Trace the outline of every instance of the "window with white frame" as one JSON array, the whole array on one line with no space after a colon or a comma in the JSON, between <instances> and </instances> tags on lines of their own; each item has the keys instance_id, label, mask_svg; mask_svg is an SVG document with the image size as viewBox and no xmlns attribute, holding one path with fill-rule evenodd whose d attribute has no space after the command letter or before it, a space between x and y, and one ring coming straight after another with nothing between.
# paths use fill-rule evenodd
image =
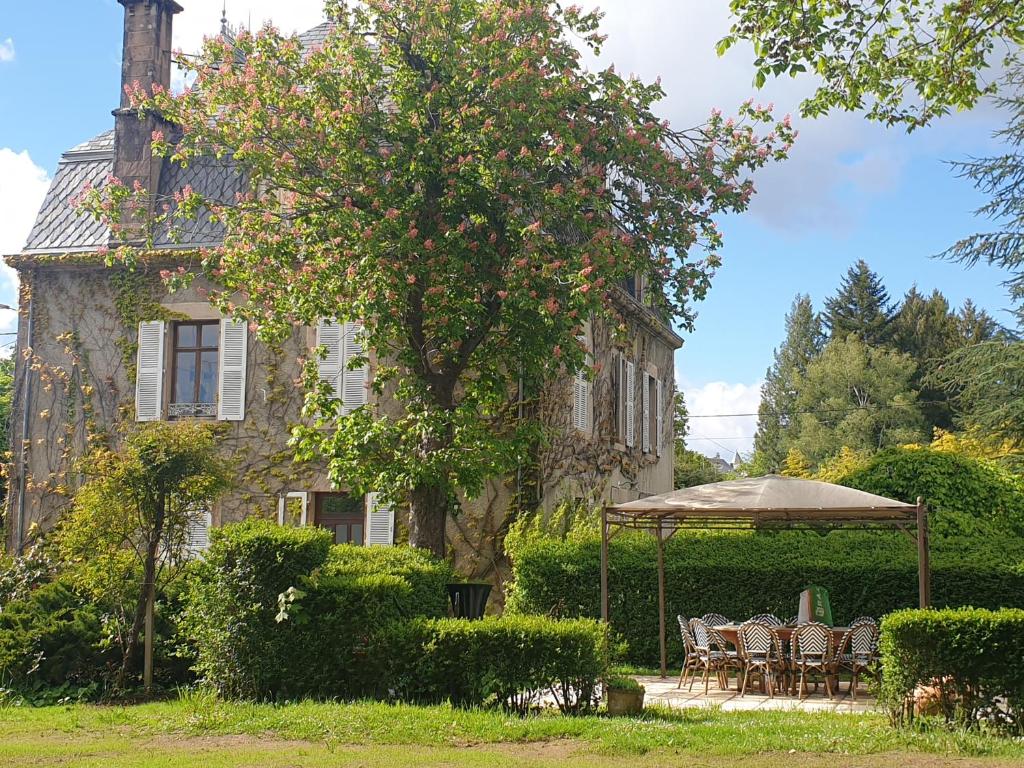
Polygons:
<instances>
[{"instance_id":1,"label":"window with white frame","mask_svg":"<svg viewBox=\"0 0 1024 768\"><path fill-rule=\"evenodd\" d=\"M281 495L278 500L278 521L280 525L291 527L301 527L307 525L307 515L308 495L304 492L288 492Z\"/></svg>"},{"instance_id":2,"label":"window with white frame","mask_svg":"<svg viewBox=\"0 0 1024 768\"><path fill-rule=\"evenodd\" d=\"M213 418L226 421L240 421L244 419L247 352L247 324L229 319L220 320L146 321L139 323L136 374L136 420L141 422L184 417Z\"/></svg>"}]
</instances>

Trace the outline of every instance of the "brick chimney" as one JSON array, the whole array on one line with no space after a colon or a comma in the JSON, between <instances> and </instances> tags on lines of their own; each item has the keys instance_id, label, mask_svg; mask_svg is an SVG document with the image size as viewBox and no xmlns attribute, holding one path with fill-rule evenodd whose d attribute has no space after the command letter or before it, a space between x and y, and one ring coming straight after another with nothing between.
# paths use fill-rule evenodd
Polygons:
<instances>
[{"instance_id":1,"label":"brick chimney","mask_svg":"<svg viewBox=\"0 0 1024 768\"><path fill-rule=\"evenodd\" d=\"M137 110L133 109L125 89L137 82L150 93L155 84L170 88L173 16L184 9L174 0L117 0L125 8L120 107L113 112L115 119L115 153L113 174L130 188L138 181L150 194L149 208L152 212L162 164L161 158L153 158L151 149L152 133L158 128L164 128L164 123L158 116L150 115L140 121Z\"/></svg>"}]
</instances>

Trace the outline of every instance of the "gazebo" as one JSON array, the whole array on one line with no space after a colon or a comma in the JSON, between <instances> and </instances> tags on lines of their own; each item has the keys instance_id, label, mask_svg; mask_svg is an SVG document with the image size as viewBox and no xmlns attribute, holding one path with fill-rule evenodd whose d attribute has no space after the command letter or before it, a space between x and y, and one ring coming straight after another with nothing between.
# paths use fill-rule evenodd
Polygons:
<instances>
[{"instance_id":1,"label":"gazebo","mask_svg":"<svg viewBox=\"0 0 1024 768\"><path fill-rule=\"evenodd\" d=\"M846 487L818 481L770 475L696 486L607 507L602 510L601 569L601 611L604 622L609 619L608 578L609 541L624 529L646 530L657 538L657 554L661 675L667 675L664 543L680 529L881 528L900 530L917 544L919 565L919 601L922 608L930 605L930 579L927 511L921 499L915 504L909 504Z\"/></svg>"}]
</instances>

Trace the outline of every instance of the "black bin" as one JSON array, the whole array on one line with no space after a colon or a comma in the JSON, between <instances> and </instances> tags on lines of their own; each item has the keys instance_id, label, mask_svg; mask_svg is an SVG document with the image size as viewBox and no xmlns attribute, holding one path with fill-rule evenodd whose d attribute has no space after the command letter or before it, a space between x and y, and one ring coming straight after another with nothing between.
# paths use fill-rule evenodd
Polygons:
<instances>
[{"instance_id":1,"label":"black bin","mask_svg":"<svg viewBox=\"0 0 1024 768\"><path fill-rule=\"evenodd\" d=\"M448 585L449 598L451 603L453 616L457 618L474 619L482 619L492 586L485 583L454 583Z\"/></svg>"}]
</instances>

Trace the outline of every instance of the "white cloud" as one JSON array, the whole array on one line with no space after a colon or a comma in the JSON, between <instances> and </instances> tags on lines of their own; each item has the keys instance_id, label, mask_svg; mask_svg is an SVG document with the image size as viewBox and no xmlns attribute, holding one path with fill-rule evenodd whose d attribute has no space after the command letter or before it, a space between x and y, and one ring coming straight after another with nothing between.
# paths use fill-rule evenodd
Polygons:
<instances>
[{"instance_id":1,"label":"white cloud","mask_svg":"<svg viewBox=\"0 0 1024 768\"><path fill-rule=\"evenodd\" d=\"M846 231L862 221L862 210L881 194L896 190L913 155L959 154L958 142L968 135L976 138L985 126L998 124L991 109L984 108L967 113L952 115L908 137L904 132L869 122L861 114L835 113L816 120L793 119L800 135L787 161L770 165L755 174L756 194L749 213L763 225L795 235L813 230ZM602 64L614 62L619 70L636 74L648 83L660 75L667 97L658 109L678 127L687 127L703 121L713 106L729 113L748 97L762 103L774 103L779 114L797 114L800 102L813 91L817 81L811 76L770 80L760 92L752 86L754 54L751 45L741 42L720 59L715 52L715 43L729 32L730 22L728 3L694 0L589 0L587 5L600 7L606 14L602 30L610 36L601 57Z\"/></svg>"},{"instance_id":2,"label":"white cloud","mask_svg":"<svg viewBox=\"0 0 1024 768\"><path fill-rule=\"evenodd\" d=\"M45 170L34 163L26 151L17 153L7 148L0 148L0 209L3 213L0 217L0 256L17 253L22 249L49 186L50 180ZM5 264L0 264L0 303L16 306L18 290L17 273ZM0 334L6 334L16 329L18 317L14 311L0 309ZM10 354L7 344L12 337L0 335L0 354Z\"/></svg>"},{"instance_id":3,"label":"white cloud","mask_svg":"<svg viewBox=\"0 0 1024 768\"><path fill-rule=\"evenodd\" d=\"M716 454L731 462L736 452L746 454L752 450L757 421L757 416L742 416L730 414L756 414L760 399L761 381L750 384L716 381L697 386L681 381L678 386L684 395L690 417L689 434L686 440L688 448L712 457Z\"/></svg>"},{"instance_id":4,"label":"white cloud","mask_svg":"<svg viewBox=\"0 0 1024 768\"><path fill-rule=\"evenodd\" d=\"M7 63L15 60L16 54L13 38L9 37L4 40L0 40L0 63Z\"/></svg>"}]
</instances>

